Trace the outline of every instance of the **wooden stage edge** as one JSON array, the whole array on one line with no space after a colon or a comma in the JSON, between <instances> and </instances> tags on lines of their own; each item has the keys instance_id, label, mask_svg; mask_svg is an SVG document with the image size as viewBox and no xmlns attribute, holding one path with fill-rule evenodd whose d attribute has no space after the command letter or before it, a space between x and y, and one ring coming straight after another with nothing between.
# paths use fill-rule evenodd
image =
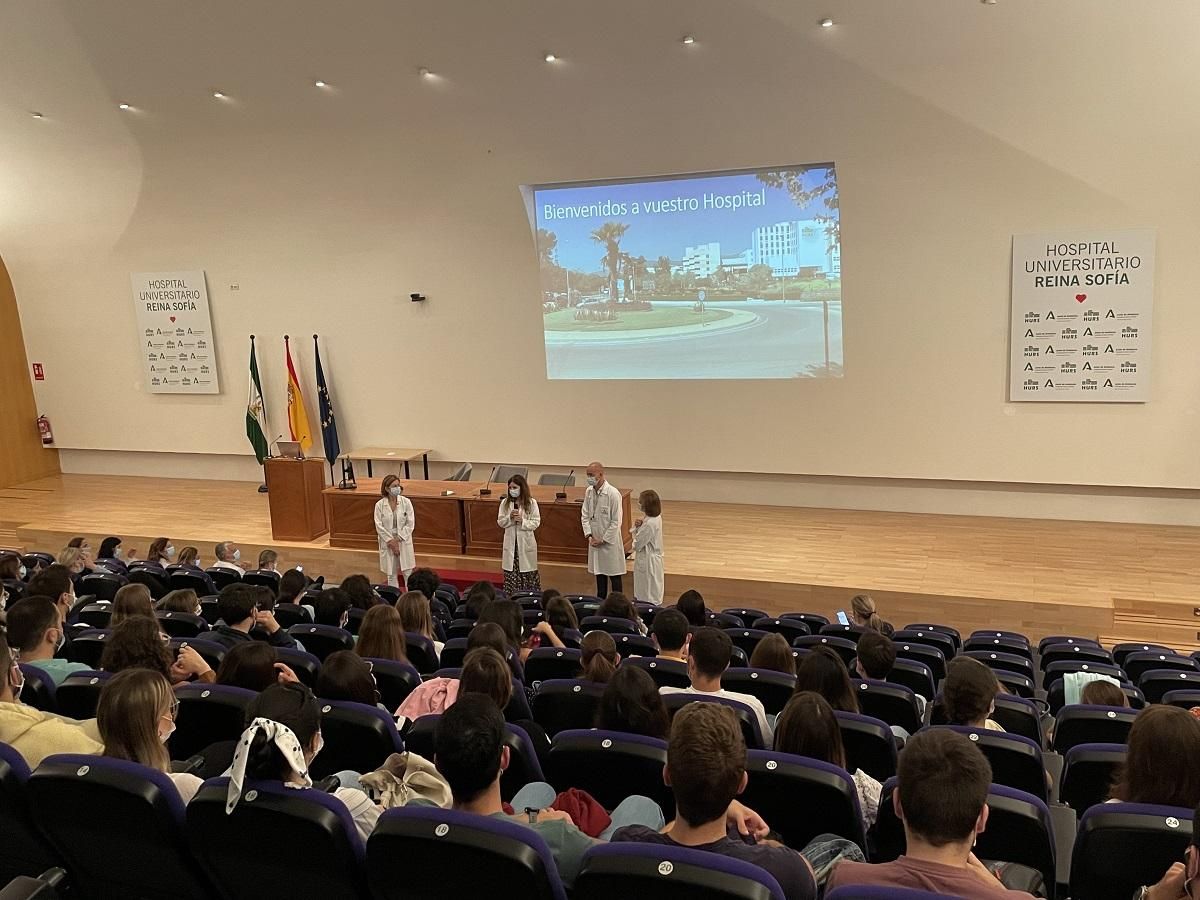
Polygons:
<instances>
[{"instance_id":1,"label":"wooden stage edge","mask_svg":"<svg viewBox=\"0 0 1200 900\"><path fill-rule=\"evenodd\" d=\"M768 612L811 611L831 617L859 591L872 594L882 615L898 627L922 621L945 622L967 632L977 629L1018 630L1034 638L1055 634L1155 642L1186 651L1200 647L1200 529L1194 528L677 502L664 502L667 603L689 588L701 591L710 607L751 606ZM302 563L307 573L337 580L358 572L379 578L376 550L330 548L327 535L310 542L272 541L266 499L248 483L64 474L0 490L0 545L54 551L76 534L86 534L94 545L110 533L142 552L157 535L168 535L176 547L196 545L207 565L219 540L237 541L251 566L263 547L278 549L284 566ZM542 585L568 592L592 592L595 581L581 564L541 561ZM418 554L417 563L442 570L500 571L499 559L440 553Z\"/></svg>"}]
</instances>

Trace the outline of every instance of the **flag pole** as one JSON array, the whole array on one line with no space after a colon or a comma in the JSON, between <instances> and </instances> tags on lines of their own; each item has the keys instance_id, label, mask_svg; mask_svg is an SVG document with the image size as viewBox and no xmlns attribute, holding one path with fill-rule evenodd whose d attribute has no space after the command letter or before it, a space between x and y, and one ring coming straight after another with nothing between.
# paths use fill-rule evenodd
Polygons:
<instances>
[{"instance_id":1,"label":"flag pole","mask_svg":"<svg viewBox=\"0 0 1200 900\"><path fill-rule=\"evenodd\" d=\"M264 481L259 486L257 490L260 493L268 493L268 488L265 479L265 467L264 470ZM252 348L252 356L254 355L255 345L255 335L250 333L250 337ZM265 419L265 404L264 402L263 413Z\"/></svg>"}]
</instances>

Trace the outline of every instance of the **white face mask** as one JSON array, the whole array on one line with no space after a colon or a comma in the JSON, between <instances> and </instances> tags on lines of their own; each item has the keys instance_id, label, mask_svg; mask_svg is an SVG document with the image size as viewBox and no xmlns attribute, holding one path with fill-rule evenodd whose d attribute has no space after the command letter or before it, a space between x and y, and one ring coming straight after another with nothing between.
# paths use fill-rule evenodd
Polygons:
<instances>
[{"instance_id":1,"label":"white face mask","mask_svg":"<svg viewBox=\"0 0 1200 900\"><path fill-rule=\"evenodd\" d=\"M164 733L160 733L159 737L162 743L166 744L176 729L176 724L172 720L169 729ZM170 719L166 715L160 718L165 718Z\"/></svg>"},{"instance_id":2,"label":"white face mask","mask_svg":"<svg viewBox=\"0 0 1200 900\"><path fill-rule=\"evenodd\" d=\"M173 545L168 545L165 552L168 559L175 557L176 549Z\"/></svg>"},{"instance_id":3,"label":"white face mask","mask_svg":"<svg viewBox=\"0 0 1200 900\"><path fill-rule=\"evenodd\" d=\"M24 686L25 686L25 681L23 673L21 673L22 675L20 683L15 685L11 685L11 673L10 676L10 685L15 701L19 700ZM13 668L17 668L15 664Z\"/></svg>"},{"instance_id":4,"label":"white face mask","mask_svg":"<svg viewBox=\"0 0 1200 900\"><path fill-rule=\"evenodd\" d=\"M112 554L112 558L119 561L122 557L122 551L119 546L114 548Z\"/></svg>"},{"instance_id":5,"label":"white face mask","mask_svg":"<svg viewBox=\"0 0 1200 900\"><path fill-rule=\"evenodd\" d=\"M389 494L393 497L398 497L402 495L403 490L401 486L397 485L394 485L389 488Z\"/></svg>"},{"instance_id":6,"label":"white face mask","mask_svg":"<svg viewBox=\"0 0 1200 900\"><path fill-rule=\"evenodd\" d=\"M508 490L509 497L515 500L519 498L521 492L519 487L510 487Z\"/></svg>"},{"instance_id":7,"label":"white face mask","mask_svg":"<svg viewBox=\"0 0 1200 900\"><path fill-rule=\"evenodd\" d=\"M589 487L595 487L597 483L597 476L588 475L586 478L587 483Z\"/></svg>"},{"instance_id":8,"label":"white face mask","mask_svg":"<svg viewBox=\"0 0 1200 900\"><path fill-rule=\"evenodd\" d=\"M317 757L323 748L324 744L322 733L318 732L315 737L314 748L310 762Z\"/></svg>"},{"instance_id":9,"label":"white face mask","mask_svg":"<svg viewBox=\"0 0 1200 900\"><path fill-rule=\"evenodd\" d=\"M59 636L56 642L55 647L55 653L59 652L66 643L66 637L65 632L60 630Z\"/></svg>"},{"instance_id":10,"label":"white face mask","mask_svg":"<svg viewBox=\"0 0 1200 900\"><path fill-rule=\"evenodd\" d=\"M240 552L240 548L234 551L232 558L235 562L239 561L241 557Z\"/></svg>"},{"instance_id":11,"label":"white face mask","mask_svg":"<svg viewBox=\"0 0 1200 900\"><path fill-rule=\"evenodd\" d=\"M21 565L19 568L19 578L23 580L27 574L27 569L25 565Z\"/></svg>"}]
</instances>

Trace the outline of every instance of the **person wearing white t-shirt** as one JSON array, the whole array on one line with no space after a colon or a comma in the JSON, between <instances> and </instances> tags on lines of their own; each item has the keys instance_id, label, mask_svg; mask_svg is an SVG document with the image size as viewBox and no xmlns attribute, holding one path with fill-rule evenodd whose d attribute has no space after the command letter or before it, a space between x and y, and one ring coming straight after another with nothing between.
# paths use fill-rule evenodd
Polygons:
<instances>
[{"instance_id":1,"label":"person wearing white t-shirt","mask_svg":"<svg viewBox=\"0 0 1200 900\"><path fill-rule=\"evenodd\" d=\"M771 747L773 739L773 731L762 703L758 698L748 694L726 690L721 687L721 677L729 666L732 655L732 641L724 631L708 626L697 628L690 640L687 659L687 665L691 686L687 688L661 687L660 694L687 693L709 696L738 702L750 708L756 717L766 747Z\"/></svg>"}]
</instances>

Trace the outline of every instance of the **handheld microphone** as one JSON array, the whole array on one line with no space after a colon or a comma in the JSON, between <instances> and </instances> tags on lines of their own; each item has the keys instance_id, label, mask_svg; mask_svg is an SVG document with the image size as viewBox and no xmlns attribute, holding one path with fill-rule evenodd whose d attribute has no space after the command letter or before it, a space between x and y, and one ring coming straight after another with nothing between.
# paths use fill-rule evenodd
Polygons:
<instances>
[{"instance_id":1,"label":"handheld microphone","mask_svg":"<svg viewBox=\"0 0 1200 900\"><path fill-rule=\"evenodd\" d=\"M498 468L494 466L491 471L485 488L479 491L479 496L490 496L492 492L490 486Z\"/></svg>"},{"instance_id":2,"label":"handheld microphone","mask_svg":"<svg viewBox=\"0 0 1200 900\"><path fill-rule=\"evenodd\" d=\"M556 492L555 497L556 500L564 500L568 497L565 488L566 486L572 483L574 469L572 468L560 489Z\"/></svg>"}]
</instances>

